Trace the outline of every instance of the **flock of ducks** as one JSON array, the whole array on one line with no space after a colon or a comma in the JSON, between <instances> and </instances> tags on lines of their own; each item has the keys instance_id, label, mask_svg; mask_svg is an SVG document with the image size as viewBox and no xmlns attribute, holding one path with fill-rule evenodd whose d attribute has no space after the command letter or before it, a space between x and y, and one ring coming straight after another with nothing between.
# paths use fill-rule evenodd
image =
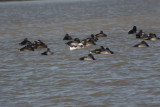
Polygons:
<instances>
[{"instance_id":1,"label":"flock of ducks","mask_svg":"<svg viewBox=\"0 0 160 107\"><path fill-rule=\"evenodd\" d=\"M107 33L106 35L103 31L98 32L100 33L93 35L95 34L91 34L90 37L80 40L81 39L77 38L74 39L68 34L67 33L63 39L64 40L69 40L69 41L65 43L68 47L69 45L69 49L72 50L81 49L85 47L92 46L96 45L96 43L98 40L98 38L103 37L107 37ZM80 58L80 60L96 60L93 55L93 53L96 54L113 54L113 53L109 48L105 48L102 46L101 45L99 49L97 49L90 51L88 55Z\"/></svg>"},{"instance_id":2,"label":"flock of ducks","mask_svg":"<svg viewBox=\"0 0 160 107\"><path fill-rule=\"evenodd\" d=\"M48 49L44 52L40 54L42 55L51 55L54 53L50 51L50 47L49 49L48 47L45 43L40 40L34 41L33 43L26 38L20 43L18 44L25 47L23 47L19 50L22 51L33 51L37 49L42 49L46 48Z\"/></svg>"},{"instance_id":3,"label":"flock of ducks","mask_svg":"<svg viewBox=\"0 0 160 107\"><path fill-rule=\"evenodd\" d=\"M141 30L139 30L138 34L137 31L137 27L136 26L132 26L134 27L130 30L129 30L128 34L136 35L134 36L138 39L142 39L142 41L139 43L133 46L136 47L143 47L141 48L145 47L149 47L148 43L145 41L144 40L148 40L155 41L160 39L158 36L157 38L157 35L153 33L149 33L149 34L146 33Z\"/></svg>"},{"instance_id":4,"label":"flock of ducks","mask_svg":"<svg viewBox=\"0 0 160 107\"><path fill-rule=\"evenodd\" d=\"M74 38L74 39L68 34L65 35L63 39L64 40L69 42L64 43L70 48L68 49L72 50L81 49L85 47L92 46L96 45L96 43L99 39L99 38L103 37L107 37L107 33L106 35L103 31L101 31L97 34L91 34L90 37L81 40L78 38ZM20 51L33 51L37 49L42 49L47 48L47 50L40 54L43 55L52 55L54 54L46 44L40 40L39 40L32 42L34 43L30 42L26 37L19 45L25 46L21 48ZM138 33L137 31L137 27L136 26L132 26L134 27L127 33L129 34L136 35L134 36L138 39L143 39L141 42L133 46L134 47L144 48L145 47L149 47L148 43L145 41L144 40L149 40L154 41L160 39L160 38L155 35L157 34L151 33L147 34L145 33L141 30L140 29ZM83 57L79 58L79 60L96 60L93 55L94 54L113 54L115 53L108 48L109 47L105 48L102 46L100 46L100 48L90 51L88 55Z\"/></svg>"}]
</instances>

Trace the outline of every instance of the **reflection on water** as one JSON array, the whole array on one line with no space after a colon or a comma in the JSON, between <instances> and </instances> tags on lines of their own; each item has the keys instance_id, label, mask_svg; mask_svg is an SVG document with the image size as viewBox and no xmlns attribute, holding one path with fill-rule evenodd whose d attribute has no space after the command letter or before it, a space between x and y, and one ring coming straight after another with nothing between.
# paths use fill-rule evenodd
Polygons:
<instances>
[{"instance_id":1,"label":"reflection on water","mask_svg":"<svg viewBox=\"0 0 160 107\"><path fill-rule=\"evenodd\" d=\"M4 107L24 107L22 106L31 107L50 107L57 106L61 107L66 106L112 106L117 106L146 107L160 106L159 100L160 96L159 86L160 84L159 65L160 41L146 41L150 46L149 48L137 49L132 46L141 41L133 36L127 34L128 30L134 25L148 33L156 33L159 37L160 33L160 18L160 0L136 0L132 1L124 0L98 0L96 1L59 2L48 1L50 2L39 1L29 2L18 2L0 3L0 57L0 95L0 105ZM99 39L96 46L87 47L83 49L79 50L70 51L63 40L64 35L68 33L74 37L78 37L82 40L92 34L100 33L98 32L101 30L108 34L108 37ZM17 44L27 37L31 41L39 40L39 39L46 43L50 49L54 52L54 55L48 56L42 56L39 54L45 51L45 49L30 52L21 52L18 50L22 47ZM89 51L100 47L102 45L109 48L116 53L112 55L94 55L96 59L95 61L79 61L79 58L89 53Z\"/></svg>"}]
</instances>

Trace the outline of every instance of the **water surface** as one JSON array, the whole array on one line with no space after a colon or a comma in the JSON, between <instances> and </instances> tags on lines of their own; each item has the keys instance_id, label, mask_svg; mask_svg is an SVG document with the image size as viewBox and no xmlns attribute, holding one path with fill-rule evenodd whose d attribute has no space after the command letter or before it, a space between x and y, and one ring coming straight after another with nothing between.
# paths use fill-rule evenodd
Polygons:
<instances>
[{"instance_id":1,"label":"water surface","mask_svg":"<svg viewBox=\"0 0 160 107\"><path fill-rule=\"evenodd\" d=\"M134 35L128 35L127 33L130 28L135 25L147 33L155 33L160 36L160 0L114 0L74 1L51 1L40 1L12 2L0 3L0 67L0 105L3 107L56 107L84 106L91 107L97 106L112 107L160 107L160 92L159 88L160 84L160 67L159 69L160 61L159 53L160 41L145 41L151 46L148 48L135 48L132 46L142 41L139 39L135 39ZM109 36L106 38L100 38L98 41L96 46L86 47L84 49L78 50L70 51L68 46L64 45L66 41L62 40L65 34L67 33L75 37L82 39L89 37L89 35L98 33L101 29ZM45 49L32 52L20 52L19 50L22 46L17 45L26 37L31 41L39 40L39 39L46 43L50 49L54 52L54 55L48 56L39 55L46 50ZM96 59L95 61L80 61L79 58L89 53L89 51L100 47L102 45L109 48L116 53L112 55L94 55Z\"/></svg>"}]
</instances>

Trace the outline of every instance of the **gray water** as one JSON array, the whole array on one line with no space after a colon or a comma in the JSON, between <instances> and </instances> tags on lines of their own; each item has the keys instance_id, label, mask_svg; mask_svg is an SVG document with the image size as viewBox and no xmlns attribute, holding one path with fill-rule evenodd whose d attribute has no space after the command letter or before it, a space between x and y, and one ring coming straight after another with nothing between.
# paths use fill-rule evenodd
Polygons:
<instances>
[{"instance_id":1,"label":"gray water","mask_svg":"<svg viewBox=\"0 0 160 107\"><path fill-rule=\"evenodd\" d=\"M148 48L135 48L132 46L142 41L139 39L135 39L134 35L128 35L127 33L135 24L140 29L147 33L155 33L160 36L160 0L111 0L77 1L69 1L62 0L58 2L57 1L46 1L10 2L4 2L0 3L0 83L0 107L85 107L160 107L160 40L156 41L145 41L151 46ZM109 36L106 38L100 38L98 41L96 46L86 47L83 49L70 51L68 46L65 45L66 41L62 40L66 33L70 34L73 38L77 37L81 39L87 38L91 34L99 33L101 29ZM43 52L47 49L38 50L31 52L20 52L19 49L23 46L19 46L19 43L26 37L31 41L41 40L47 44L50 49L54 52L54 55L48 56L43 56L39 54ZM100 47L102 44L104 47L108 47L116 54L110 55L93 55L97 59L94 61L80 61L79 58L88 54L89 51Z\"/></svg>"}]
</instances>

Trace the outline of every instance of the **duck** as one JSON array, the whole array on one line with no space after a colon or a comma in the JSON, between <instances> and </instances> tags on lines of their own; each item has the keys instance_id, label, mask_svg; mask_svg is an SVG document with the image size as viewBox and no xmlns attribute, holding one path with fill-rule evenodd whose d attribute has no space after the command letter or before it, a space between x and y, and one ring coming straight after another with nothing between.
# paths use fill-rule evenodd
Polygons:
<instances>
[{"instance_id":1,"label":"duck","mask_svg":"<svg viewBox=\"0 0 160 107\"><path fill-rule=\"evenodd\" d=\"M70 42L64 43L70 47L70 50L80 49L84 48L84 44L82 43L81 42L79 38L76 38L72 41L68 41Z\"/></svg>"},{"instance_id":2,"label":"duck","mask_svg":"<svg viewBox=\"0 0 160 107\"><path fill-rule=\"evenodd\" d=\"M99 54L101 50L102 50L106 49L102 46L100 46L100 48L90 51L90 53L92 53Z\"/></svg>"},{"instance_id":3,"label":"duck","mask_svg":"<svg viewBox=\"0 0 160 107\"><path fill-rule=\"evenodd\" d=\"M141 38L141 36L145 33L141 30L139 30L138 34L137 32L135 36L137 37L135 38Z\"/></svg>"},{"instance_id":4,"label":"duck","mask_svg":"<svg viewBox=\"0 0 160 107\"><path fill-rule=\"evenodd\" d=\"M108 48L104 49L103 48L100 52L100 54L113 54L115 53Z\"/></svg>"},{"instance_id":5,"label":"duck","mask_svg":"<svg viewBox=\"0 0 160 107\"><path fill-rule=\"evenodd\" d=\"M98 38L94 36L94 34L89 35L92 37L87 38L82 40L82 43L84 43L88 41L93 40L95 42L97 42Z\"/></svg>"},{"instance_id":6,"label":"duck","mask_svg":"<svg viewBox=\"0 0 160 107\"><path fill-rule=\"evenodd\" d=\"M88 56L81 57L80 60L96 60L92 54L88 54Z\"/></svg>"},{"instance_id":7,"label":"duck","mask_svg":"<svg viewBox=\"0 0 160 107\"><path fill-rule=\"evenodd\" d=\"M24 38L24 40L20 43L18 44L21 45L27 45L31 43L28 39L29 38Z\"/></svg>"},{"instance_id":8,"label":"duck","mask_svg":"<svg viewBox=\"0 0 160 107\"><path fill-rule=\"evenodd\" d=\"M134 25L132 29L128 31L128 34L135 34L137 31L137 27L135 26Z\"/></svg>"},{"instance_id":9,"label":"duck","mask_svg":"<svg viewBox=\"0 0 160 107\"><path fill-rule=\"evenodd\" d=\"M32 44L29 44L20 49L20 51L34 51L34 47L33 49Z\"/></svg>"},{"instance_id":10,"label":"duck","mask_svg":"<svg viewBox=\"0 0 160 107\"><path fill-rule=\"evenodd\" d=\"M37 40L36 42L35 40L33 44L35 49L41 49L49 47L45 44L45 43L40 40Z\"/></svg>"},{"instance_id":11,"label":"duck","mask_svg":"<svg viewBox=\"0 0 160 107\"><path fill-rule=\"evenodd\" d=\"M64 44L68 45L70 50L80 49L84 48L84 44L82 43L81 42L79 38L76 38L72 41L70 41Z\"/></svg>"},{"instance_id":12,"label":"duck","mask_svg":"<svg viewBox=\"0 0 160 107\"><path fill-rule=\"evenodd\" d=\"M149 35L149 40L154 41L158 40L159 38L160 40L159 36L158 38L157 35L152 33L149 33L148 37Z\"/></svg>"},{"instance_id":13,"label":"duck","mask_svg":"<svg viewBox=\"0 0 160 107\"><path fill-rule=\"evenodd\" d=\"M144 48L144 47L148 47L150 46L146 43L148 42L142 41L141 42L133 46L135 47Z\"/></svg>"},{"instance_id":14,"label":"duck","mask_svg":"<svg viewBox=\"0 0 160 107\"><path fill-rule=\"evenodd\" d=\"M101 29L100 33L96 34L95 37L107 37L107 33L106 35Z\"/></svg>"},{"instance_id":15,"label":"duck","mask_svg":"<svg viewBox=\"0 0 160 107\"><path fill-rule=\"evenodd\" d=\"M54 53L50 51L50 48L47 48L47 51L46 51L40 54L43 55L53 55Z\"/></svg>"},{"instance_id":16,"label":"duck","mask_svg":"<svg viewBox=\"0 0 160 107\"><path fill-rule=\"evenodd\" d=\"M72 40L72 37L68 35L70 34L67 33L63 39L64 40Z\"/></svg>"},{"instance_id":17,"label":"duck","mask_svg":"<svg viewBox=\"0 0 160 107\"><path fill-rule=\"evenodd\" d=\"M113 54L115 53L108 48L105 49L102 45L99 49L96 49L92 51L90 51L90 53L101 54Z\"/></svg>"},{"instance_id":18,"label":"duck","mask_svg":"<svg viewBox=\"0 0 160 107\"><path fill-rule=\"evenodd\" d=\"M77 45L73 45L69 46L70 50L73 50L80 49L84 48L84 45L81 43Z\"/></svg>"},{"instance_id":19,"label":"duck","mask_svg":"<svg viewBox=\"0 0 160 107\"><path fill-rule=\"evenodd\" d=\"M64 43L69 46L75 45L73 46L75 46L79 44L80 43L81 43L79 38L76 38L72 41L68 41L70 42Z\"/></svg>"},{"instance_id":20,"label":"duck","mask_svg":"<svg viewBox=\"0 0 160 107\"><path fill-rule=\"evenodd\" d=\"M92 46L97 44L94 42L95 41L91 39L92 40L85 41L84 44L83 42L84 46Z\"/></svg>"}]
</instances>

